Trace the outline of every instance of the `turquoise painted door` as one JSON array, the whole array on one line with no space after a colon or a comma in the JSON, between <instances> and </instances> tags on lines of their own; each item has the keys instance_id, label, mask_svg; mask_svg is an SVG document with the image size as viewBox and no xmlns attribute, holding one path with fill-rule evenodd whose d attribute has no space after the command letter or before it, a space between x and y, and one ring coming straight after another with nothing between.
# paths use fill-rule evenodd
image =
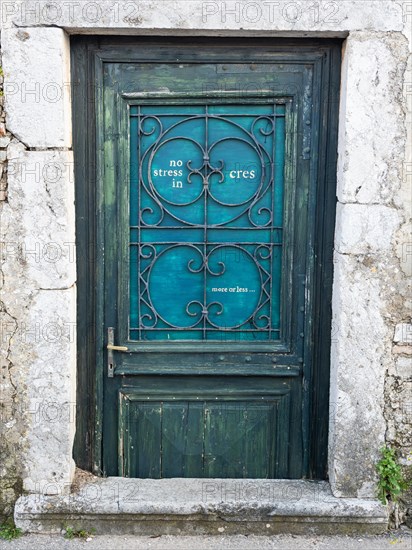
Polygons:
<instances>
[{"instance_id":1,"label":"turquoise painted door","mask_svg":"<svg viewBox=\"0 0 412 550\"><path fill-rule=\"evenodd\" d=\"M333 46L296 52L270 46L250 49L238 44L226 49L181 45L169 47L154 42L151 46L91 44L85 75L91 65L98 83L95 93L96 139L96 263L92 267L96 309L96 383L94 469L108 475L149 478L177 477L284 478L319 477L313 462L320 454L313 442L327 424L318 400L327 394L328 382L319 377L327 362L324 348L319 344L320 325L329 319L319 304L322 287L331 288L317 260L323 253L315 237L324 234L325 215L318 207L326 181L324 168L328 144L321 133L327 114L321 83L328 82Z\"/></svg>"},{"instance_id":2,"label":"turquoise painted door","mask_svg":"<svg viewBox=\"0 0 412 550\"><path fill-rule=\"evenodd\" d=\"M139 379L126 381L120 391L119 430L123 452L119 458L120 474L141 477L284 477L288 475L289 431L293 415L291 395L299 393L300 380L285 375L270 382L250 378L259 370L252 355L244 354L229 358L240 342L246 345L279 341L284 211L285 129L285 102L245 100L240 104L210 104L203 99L174 100L172 105L164 98L158 105L131 105L130 110L130 237L129 248L130 276L124 290L129 299L128 340L136 344L170 344L170 353L165 359L166 365L153 368L154 377L141 385ZM188 372L177 379L163 377L173 364L182 361L182 345L193 346ZM127 361L130 375L134 369L138 372L145 360L133 354ZM209 343L217 351L206 359ZM215 372L213 377L203 378L211 370ZM204 347L196 357L197 346ZM302 453L299 444L294 453ZM229 365L232 373L224 373Z\"/></svg>"},{"instance_id":3,"label":"turquoise painted door","mask_svg":"<svg viewBox=\"0 0 412 550\"><path fill-rule=\"evenodd\" d=\"M272 101L257 105L251 100L236 104L215 105L188 99L166 107L164 98L162 105L130 106L131 182L130 203L130 277L128 292L130 297L129 338L134 341L192 341L208 342L243 341L254 342L278 340L280 333L280 292L282 273L282 246L285 152L285 103Z\"/></svg>"}]
</instances>

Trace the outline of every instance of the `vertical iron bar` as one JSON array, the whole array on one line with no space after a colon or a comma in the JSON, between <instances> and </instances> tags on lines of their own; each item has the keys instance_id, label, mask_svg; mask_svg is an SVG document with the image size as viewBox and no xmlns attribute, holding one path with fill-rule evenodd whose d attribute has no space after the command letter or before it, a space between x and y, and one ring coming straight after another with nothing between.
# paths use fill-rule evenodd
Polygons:
<instances>
[{"instance_id":1,"label":"vertical iron bar","mask_svg":"<svg viewBox=\"0 0 412 550\"><path fill-rule=\"evenodd\" d=\"M205 153L206 157L205 162L205 179L208 185L204 185L204 232L203 245L204 277L203 300L203 308L207 310L207 303L206 305L207 295L206 289L207 281L207 231L208 215L207 214L209 186L209 157L208 134L208 105L205 105ZM203 340L206 340L206 316L203 312Z\"/></svg>"},{"instance_id":2,"label":"vertical iron bar","mask_svg":"<svg viewBox=\"0 0 412 550\"><path fill-rule=\"evenodd\" d=\"M138 290L138 336L139 342L142 338L142 331L140 317L141 319L141 216L140 218L141 210L141 164L140 160L141 156L141 142L140 144L141 136L141 108L139 104L138 109L138 133L137 146L138 162L137 185L137 191L138 195L137 199L138 215L137 221L138 223L138 236L137 240L138 244L137 257L137 268Z\"/></svg>"},{"instance_id":3,"label":"vertical iron bar","mask_svg":"<svg viewBox=\"0 0 412 550\"><path fill-rule=\"evenodd\" d=\"M270 242L269 251L270 253L269 268L268 272L270 277L269 294L269 340L272 340L273 324L272 326L273 290L273 279L274 259L273 254L274 250L273 243L275 220L274 221L275 207L275 189L276 185L275 178L275 165L277 153L276 150L276 134L277 130L276 115L276 103L273 103L273 123L272 146L272 150L271 173L270 178L271 184L271 215L272 219L271 221Z\"/></svg>"}]
</instances>

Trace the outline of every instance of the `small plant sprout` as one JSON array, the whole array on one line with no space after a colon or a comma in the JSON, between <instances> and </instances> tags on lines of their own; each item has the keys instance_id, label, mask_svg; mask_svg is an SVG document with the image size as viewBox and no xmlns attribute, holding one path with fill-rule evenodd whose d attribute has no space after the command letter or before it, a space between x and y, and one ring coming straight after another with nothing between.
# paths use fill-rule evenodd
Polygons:
<instances>
[{"instance_id":1,"label":"small plant sprout","mask_svg":"<svg viewBox=\"0 0 412 550\"><path fill-rule=\"evenodd\" d=\"M389 501L396 502L400 494L408 488L408 484L403 475L401 467L397 461L395 450L388 447L383 447L381 450L381 455L382 457L377 464L376 469L379 476L378 485L378 498L383 504L387 504Z\"/></svg>"},{"instance_id":2,"label":"small plant sprout","mask_svg":"<svg viewBox=\"0 0 412 550\"><path fill-rule=\"evenodd\" d=\"M0 524L0 539L2 539L10 541L19 537L23 534L22 533L21 529L16 527L13 522L14 521L7 521L6 523Z\"/></svg>"}]
</instances>

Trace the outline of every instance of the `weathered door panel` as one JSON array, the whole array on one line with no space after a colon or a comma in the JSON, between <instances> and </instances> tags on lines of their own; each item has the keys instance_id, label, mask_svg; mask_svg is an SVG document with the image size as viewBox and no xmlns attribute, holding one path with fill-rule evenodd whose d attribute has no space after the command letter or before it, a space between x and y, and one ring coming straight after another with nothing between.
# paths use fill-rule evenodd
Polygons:
<instances>
[{"instance_id":1,"label":"weathered door panel","mask_svg":"<svg viewBox=\"0 0 412 550\"><path fill-rule=\"evenodd\" d=\"M290 478L323 477L327 402L319 402L313 388L323 397L327 388L327 336L319 341L320 328L329 322L330 268L323 263L334 216L323 208L334 200L331 172L335 162L335 127L327 129L328 120L334 121L335 105L324 103L333 93L331 84L332 60L339 60L338 47L332 43L321 47L308 44L300 50L271 45L249 48L235 43L228 49L154 43L149 47L126 43L119 47L101 44L88 46L89 66L83 69L83 75L93 67L98 84L95 93L96 135L96 191L97 223L93 230L97 246L94 272L97 328L96 349L96 402L95 467L108 475L161 478L166 477Z\"/></svg>"},{"instance_id":2,"label":"weathered door panel","mask_svg":"<svg viewBox=\"0 0 412 550\"><path fill-rule=\"evenodd\" d=\"M124 382L119 390L119 454L120 474L135 477L199 477L280 478L301 475L301 451L299 429L295 428L300 421L299 405L301 401L299 378L292 382L284 379L248 379L247 384L237 378L225 380L225 388L217 393L216 388L223 383L221 378L193 379L183 386L179 380L167 378L163 379L143 379L140 383L141 389L132 381ZM290 448L296 449L297 453L290 457Z\"/></svg>"}]
</instances>

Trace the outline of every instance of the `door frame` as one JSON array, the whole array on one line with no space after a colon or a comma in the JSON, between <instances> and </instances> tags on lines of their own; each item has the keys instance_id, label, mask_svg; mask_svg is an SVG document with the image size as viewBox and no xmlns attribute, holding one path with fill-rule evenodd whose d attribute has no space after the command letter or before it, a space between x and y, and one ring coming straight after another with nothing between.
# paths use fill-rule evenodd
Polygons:
<instances>
[{"instance_id":1,"label":"door frame","mask_svg":"<svg viewBox=\"0 0 412 550\"><path fill-rule=\"evenodd\" d=\"M314 176L317 180L315 226L313 241L311 309L308 341L312 343L303 361L312 364L311 372L306 373L304 382L310 402L309 449L309 477L316 479L327 479L327 461L331 326L331 308L333 265L333 250L336 202L337 135L341 52L341 40L244 38L191 39L151 38L140 37L126 38L73 36L71 40L72 62L72 102L74 131L73 140L75 168L77 272L78 307L77 316L77 422L74 455L77 466L97 474L102 474L102 434L101 403L103 376L97 366L102 356L105 339L104 328L99 318L98 299L104 293L104 280L102 268L95 245L98 241L99 225L103 212L101 195L96 191L102 176L101 153L95 122L102 119L102 66L105 60L112 61L114 51L118 60L130 61L130 46L161 44L170 52L179 45L235 47L262 47L269 46L281 55L293 51L301 62L305 53L305 63L314 64L320 98L318 133L319 153L313 163Z\"/></svg>"}]
</instances>

